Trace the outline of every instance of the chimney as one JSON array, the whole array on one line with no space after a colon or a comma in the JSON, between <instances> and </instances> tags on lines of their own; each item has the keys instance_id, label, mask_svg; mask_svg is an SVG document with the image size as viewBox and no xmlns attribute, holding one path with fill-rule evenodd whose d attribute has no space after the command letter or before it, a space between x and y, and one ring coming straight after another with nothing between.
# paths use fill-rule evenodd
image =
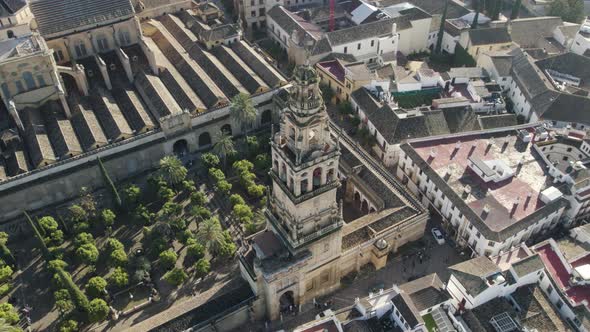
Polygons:
<instances>
[{"instance_id":1,"label":"chimney","mask_svg":"<svg viewBox=\"0 0 590 332\"><path fill-rule=\"evenodd\" d=\"M488 147L490 147L495 144L495 140L494 138L490 138L488 141Z\"/></svg>"},{"instance_id":2,"label":"chimney","mask_svg":"<svg viewBox=\"0 0 590 332\"><path fill-rule=\"evenodd\" d=\"M485 204L482 211L481 217L485 220L490 212L490 208L488 204Z\"/></svg>"},{"instance_id":3,"label":"chimney","mask_svg":"<svg viewBox=\"0 0 590 332\"><path fill-rule=\"evenodd\" d=\"M434 159L436 156L437 152L435 148L433 146L430 150L430 158Z\"/></svg>"},{"instance_id":4,"label":"chimney","mask_svg":"<svg viewBox=\"0 0 590 332\"><path fill-rule=\"evenodd\" d=\"M394 37L397 33L397 24L395 23L393 23L392 28L392 34Z\"/></svg>"},{"instance_id":5,"label":"chimney","mask_svg":"<svg viewBox=\"0 0 590 332\"><path fill-rule=\"evenodd\" d=\"M459 150L462 144L460 140L456 142L455 146L455 150Z\"/></svg>"}]
</instances>

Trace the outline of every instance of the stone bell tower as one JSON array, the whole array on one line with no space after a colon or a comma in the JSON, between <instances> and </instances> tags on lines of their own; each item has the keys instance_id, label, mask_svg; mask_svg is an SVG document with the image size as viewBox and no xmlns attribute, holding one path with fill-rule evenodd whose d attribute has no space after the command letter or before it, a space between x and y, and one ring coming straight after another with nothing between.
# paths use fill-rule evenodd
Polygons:
<instances>
[{"instance_id":1,"label":"stone bell tower","mask_svg":"<svg viewBox=\"0 0 590 332\"><path fill-rule=\"evenodd\" d=\"M330 136L328 117L319 87L319 78L313 68L308 65L297 66L294 72L293 85L286 108L282 113L280 132L274 135L272 146L273 167L271 171L273 186L271 201L271 210L278 216L277 225L272 225L276 232L284 239L293 254L306 247L320 236L336 229L343 225L336 197L336 191L339 185L337 175L340 152L337 144Z\"/></svg>"},{"instance_id":2,"label":"stone bell tower","mask_svg":"<svg viewBox=\"0 0 590 332\"><path fill-rule=\"evenodd\" d=\"M281 112L280 132L274 133L271 141L273 166L270 172L273 183L266 212L267 224L266 230L259 232L250 238L240 257L242 274L262 301L268 318L277 319L283 313L297 309L300 305L337 288L340 284L339 260L341 255L342 231L342 207L337 203L336 192L340 184L337 176L340 151L338 145L330 136L329 121L319 87L319 79L312 66L306 65L295 68L292 89L285 107Z\"/></svg>"}]
</instances>

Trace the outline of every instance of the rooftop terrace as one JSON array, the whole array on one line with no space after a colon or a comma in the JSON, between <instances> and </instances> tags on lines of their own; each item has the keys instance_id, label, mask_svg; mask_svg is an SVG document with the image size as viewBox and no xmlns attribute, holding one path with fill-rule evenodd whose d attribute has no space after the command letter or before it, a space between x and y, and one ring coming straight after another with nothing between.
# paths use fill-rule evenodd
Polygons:
<instances>
[{"instance_id":1,"label":"rooftop terrace","mask_svg":"<svg viewBox=\"0 0 590 332\"><path fill-rule=\"evenodd\" d=\"M519 139L515 131L507 131L499 133L480 133L471 135L448 137L418 142L411 144L420 157L428 163L440 178L444 179L451 189L461 198L467 185L472 192L464 199L465 204L481 217L485 224L493 231L500 231L543 208L545 204L540 200L540 192L551 184L551 180L544 170L545 166L537 155L531 150L532 144L526 143ZM501 172L498 168L493 170L495 164L505 165L514 175L498 182L492 181L485 181L473 171L469 165L473 161L483 162L493 172ZM489 209L488 213L484 213L484 208ZM515 201L520 197L520 202Z\"/></svg>"}]
</instances>

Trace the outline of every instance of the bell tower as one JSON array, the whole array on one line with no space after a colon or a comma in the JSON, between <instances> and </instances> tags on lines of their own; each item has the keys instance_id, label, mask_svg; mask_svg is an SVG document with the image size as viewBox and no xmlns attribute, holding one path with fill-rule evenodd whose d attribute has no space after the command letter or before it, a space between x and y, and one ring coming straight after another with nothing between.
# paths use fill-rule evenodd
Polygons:
<instances>
[{"instance_id":1,"label":"bell tower","mask_svg":"<svg viewBox=\"0 0 590 332\"><path fill-rule=\"evenodd\" d=\"M293 78L293 87L282 115L279 132L274 135L272 143L272 152L273 166L270 173L273 181L273 188L270 203L270 225L287 246L290 252L294 254L303 249L307 249L310 243L317 241L321 237L339 229L342 225L340 209L337 203L336 192L339 185L337 175L340 152L337 143L330 137L329 120L319 87L319 77L310 65L295 67Z\"/></svg>"}]
</instances>

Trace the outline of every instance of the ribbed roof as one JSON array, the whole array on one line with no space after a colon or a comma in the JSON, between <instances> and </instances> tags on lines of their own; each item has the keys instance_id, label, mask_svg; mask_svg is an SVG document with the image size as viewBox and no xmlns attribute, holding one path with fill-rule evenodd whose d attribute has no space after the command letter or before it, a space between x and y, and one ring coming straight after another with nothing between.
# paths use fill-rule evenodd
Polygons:
<instances>
[{"instance_id":1,"label":"ribbed roof","mask_svg":"<svg viewBox=\"0 0 590 332\"><path fill-rule=\"evenodd\" d=\"M72 29L78 29L91 26L106 24L118 19L130 17L134 15L134 10L130 0L35 0L30 3L31 9L36 19L39 30L43 36L51 35Z\"/></svg>"}]
</instances>

